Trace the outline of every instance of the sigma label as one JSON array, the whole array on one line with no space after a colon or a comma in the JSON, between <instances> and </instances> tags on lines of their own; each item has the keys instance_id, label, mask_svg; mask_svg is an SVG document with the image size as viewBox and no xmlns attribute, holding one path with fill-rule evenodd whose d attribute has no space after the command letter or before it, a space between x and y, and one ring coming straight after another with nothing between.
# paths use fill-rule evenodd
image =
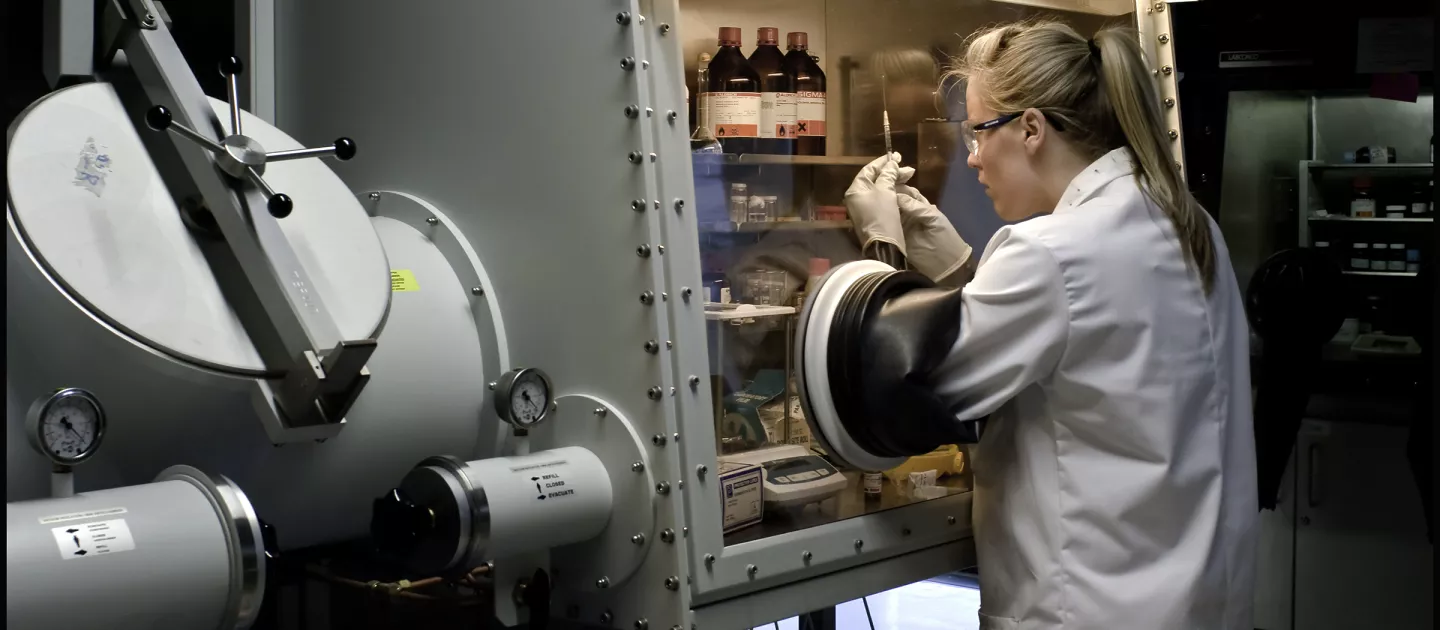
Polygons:
<instances>
[{"instance_id":1,"label":"sigma label","mask_svg":"<svg viewBox=\"0 0 1440 630\"><path fill-rule=\"evenodd\" d=\"M826 96L825 92L801 91L796 93L796 107L797 111L796 130L796 136L818 136L822 137L826 135Z\"/></svg>"},{"instance_id":2,"label":"sigma label","mask_svg":"<svg viewBox=\"0 0 1440 630\"><path fill-rule=\"evenodd\" d=\"M784 92L762 92L761 108L760 137L787 139L793 138L796 134L797 98L796 93Z\"/></svg>"},{"instance_id":3,"label":"sigma label","mask_svg":"<svg viewBox=\"0 0 1440 630\"><path fill-rule=\"evenodd\" d=\"M738 137L745 138L759 137L761 102L761 94L750 92L712 92L708 94L708 106L707 110L716 138L721 139Z\"/></svg>"}]
</instances>

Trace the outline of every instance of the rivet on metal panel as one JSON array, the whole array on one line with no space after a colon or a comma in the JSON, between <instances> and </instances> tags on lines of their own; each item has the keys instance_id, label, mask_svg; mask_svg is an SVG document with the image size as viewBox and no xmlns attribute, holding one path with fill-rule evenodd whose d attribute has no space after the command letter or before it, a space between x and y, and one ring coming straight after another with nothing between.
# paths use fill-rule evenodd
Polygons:
<instances>
[{"instance_id":1,"label":"rivet on metal panel","mask_svg":"<svg viewBox=\"0 0 1440 630\"><path fill-rule=\"evenodd\" d=\"M653 201L654 208L657 210L660 208L660 203L658 199L657 199Z\"/></svg>"},{"instance_id":2,"label":"rivet on metal panel","mask_svg":"<svg viewBox=\"0 0 1440 630\"><path fill-rule=\"evenodd\" d=\"M644 258L648 258L650 256L651 250L650 246L647 244L643 244L640 246L638 246L636 250L637 256Z\"/></svg>"},{"instance_id":3,"label":"rivet on metal panel","mask_svg":"<svg viewBox=\"0 0 1440 630\"><path fill-rule=\"evenodd\" d=\"M439 222L437 218L433 217L430 217L426 219L426 223L429 225L437 225Z\"/></svg>"},{"instance_id":4,"label":"rivet on metal panel","mask_svg":"<svg viewBox=\"0 0 1440 630\"><path fill-rule=\"evenodd\" d=\"M1159 35L1158 40L1161 44L1167 44L1170 40L1169 35L1163 33Z\"/></svg>"},{"instance_id":5,"label":"rivet on metal panel","mask_svg":"<svg viewBox=\"0 0 1440 630\"><path fill-rule=\"evenodd\" d=\"M1168 108L1173 108L1175 105L1175 100L1172 98L1165 98L1162 103Z\"/></svg>"},{"instance_id":6,"label":"rivet on metal panel","mask_svg":"<svg viewBox=\"0 0 1440 630\"><path fill-rule=\"evenodd\" d=\"M647 117L652 117L653 115L653 108L647 107L645 111Z\"/></svg>"},{"instance_id":7,"label":"rivet on metal panel","mask_svg":"<svg viewBox=\"0 0 1440 630\"><path fill-rule=\"evenodd\" d=\"M497 384L496 382L490 382L489 384L488 382L488 387L490 390L494 390L496 388Z\"/></svg>"},{"instance_id":8,"label":"rivet on metal panel","mask_svg":"<svg viewBox=\"0 0 1440 630\"><path fill-rule=\"evenodd\" d=\"M667 340L666 343L666 348L669 349L673 348L673 341Z\"/></svg>"},{"instance_id":9,"label":"rivet on metal panel","mask_svg":"<svg viewBox=\"0 0 1440 630\"><path fill-rule=\"evenodd\" d=\"M667 23L662 23L660 26L660 31L663 36L669 33L672 27Z\"/></svg>"},{"instance_id":10,"label":"rivet on metal panel","mask_svg":"<svg viewBox=\"0 0 1440 630\"><path fill-rule=\"evenodd\" d=\"M666 578L664 584L667 589L673 591L677 591L680 585L678 576L670 576Z\"/></svg>"},{"instance_id":11,"label":"rivet on metal panel","mask_svg":"<svg viewBox=\"0 0 1440 630\"><path fill-rule=\"evenodd\" d=\"M1167 65L1161 68L1161 73L1168 76L1172 74L1173 70L1172 66Z\"/></svg>"},{"instance_id":12,"label":"rivet on metal panel","mask_svg":"<svg viewBox=\"0 0 1440 630\"><path fill-rule=\"evenodd\" d=\"M678 198L674 200L673 205L675 211L679 212L683 210L685 203L683 199Z\"/></svg>"},{"instance_id":13,"label":"rivet on metal panel","mask_svg":"<svg viewBox=\"0 0 1440 630\"><path fill-rule=\"evenodd\" d=\"M949 525L953 525L957 523L956 517L952 516L947 516L947 524Z\"/></svg>"},{"instance_id":14,"label":"rivet on metal panel","mask_svg":"<svg viewBox=\"0 0 1440 630\"><path fill-rule=\"evenodd\" d=\"M661 399L663 394L660 387L656 386L657 387L651 387L647 392L647 396L653 400L657 401Z\"/></svg>"},{"instance_id":15,"label":"rivet on metal panel","mask_svg":"<svg viewBox=\"0 0 1440 630\"><path fill-rule=\"evenodd\" d=\"M150 13L146 13L142 20L141 19L141 24L144 28L149 29L155 27L155 19L154 15Z\"/></svg>"},{"instance_id":16,"label":"rivet on metal panel","mask_svg":"<svg viewBox=\"0 0 1440 630\"><path fill-rule=\"evenodd\" d=\"M708 472L708 466L704 465L698 465L696 472L698 478L703 479Z\"/></svg>"},{"instance_id":17,"label":"rivet on metal panel","mask_svg":"<svg viewBox=\"0 0 1440 630\"><path fill-rule=\"evenodd\" d=\"M643 159L643 154L638 151L633 151L628 154L627 158L630 162L634 164L640 164Z\"/></svg>"},{"instance_id":18,"label":"rivet on metal panel","mask_svg":"<svg viewBox=\"0 0 1440 630\"><path fill-rule=\"evenodd\" d=\"M690 385L692 390L697 388L700 382L700 378L695 375L691 375L688 379Z\"/></svg>"},{"instance_id":19,"label":"rivet on metal panel","mask_svg":"<svg viewBox=\"0 0 1440 630\"><path fill-rule=\"evenodd\" d=\"M662 434L656 434L652 436L652 442L655 446L659 447L663 447L667 442L667 438Z\"/></svg>"},{"instance_id":20,"label":"rivet on metal panel","mask_svg":"<svg viewBox=\"0 0 1440 630\"><path fill-rule=\"evenodd\" d=\"M645 541L645 536L642 532L631 536L631 542L636 545L643 545Z\"/></svg>"},{"instance_id":21,"label":"rivet on metal panel","mask_svg":"<svg viewBox=\"0 0 1440 630\"><path fill-rule=\"evenodd\" d=\"M643 25L646 21L646 17L642 15L641 14L638 18L638 22Z\"/></svg>"},{"instance_id":22,"label":"rivet on metal panel","mask_svg":"<svg viewBox=\"0 0 1440 630\"><path fill-rule=\"evenodd\" d=\"M672 386L669 391L670 391L670 396L675 396L676 392L676 388ZM676 439L678 442L678 433Z\"/></svg>"},{"instance_id":23,"label":"rivet on metal panel","mask_svg":"<svg viewBox=\"0 0 1440 630\"><path fill-rule=\"evenodd\" d=\"M1169 138L1173 141L1178 139L1179 135L1178 130L1170 129L1167 134Z\"/></svg>"},{"instance_id":24,"label":"rivet on metal panel","mask_svg":"<svg viewBox=\"0 0 1440 630\"><path fill-rule=\"evenodd\" d=\"M664 255L665 251L665 246L663 245L659 245L658 247L657 245L657 250L660 255Z\"/></svg>"},{"instance_id":25,"label":"rivet on metal panel","mask_svg":"<svg viewBox=\"0 0 1440 630\"><path fill-rule=\"evenodd\" d=\"M1164 12L1165 8L1165 2L1154 2L1153 6L1154 12Z\"/></svg>"},{"instance_id":26,"label":"rivet on metal panel","mask_svg":"<svg viewBox=\"0 0 1440 630\"><path fill-rule=\"evenodd\" d=\"M616 17L616 22L621 25L629 25L631 22L631 14L628 12L619 12Z\"/></svg>"},{"instance_id":27,"label":"rivet on metal panel","mask_svg":"<svg viewBox=\"0 0 1440 630\"><path fill-rule=\"evenodd\" d=\"M634 462L631 467L632 471L638 473L643 473L645 469L645 465L641 462Z\"/></svg>"},{"instance_id":28,"label":"rivet on metal panel","mask_svg":"<svg viewBox=\"0 0 1440 630\"><path fill-rule=\"evenodd\" d=\"M656 162L657 158L657 154L653 152L649 154L649 159L652 163Z\"/></svg>"},{"instance_id":29,"label":"rivet on metal panel","mask_svg":"<svg viewBox=\"0 0 1440 630\"><path fill-rule=\"evenodd\" d=\"M483 288L479 286L471 287L471 293L476 296L480 296L484 294Z\"/></svg>"},{"instance_id":30,"label":"rivet on metal panel","mask_svg":"<svg viewBox=\"0 0 1440 630\"><path fill-rule=\"evenodd\" d=\"M632 104L625 107L624 111L625 117L633 119L638 118L639 110L638 106Z\"/></svg>"},{"instance_id":31,"label":"rivet on metal panel","mask_svg":"<svg viewBox=\"0 0 1440 630\"><path fill-rule=\"evenodd\" d=\"M668 301L668 293L666 292L662 292L661 295L662 301Z\"/></svg>"},{"instance_id":32,"label":"rivet on metal panel","mask_svg":"<svg viewBox=\"0 0 1440 630\"><path fill-rule=\"evenodd\" d=\"M749 576L753 578L758 572L758 568L755 564L750 564L746 566L746 571Z\"/></svg>"},{"instance_id":33,"label":"rivet on metal panel","mask_svg":"<svg viewBox=\"0 0 1440 630\"><path fill-rule=\"evenodd\" d=\"M802 552L802 561L807 564L813 559L813 555L810 551L806 550Z\"/></svg>"},{"instance_id":34,"label":"rivet on metal panel","mask_svg":"<svg viewBox=\"0 0 1440 630\"><path fill-rule=\"evenodd\" d=\"M674 533L672 529L667 528L661 531L661 540L666 543L673 543L675 538Z\"/></svg>"},{"instance_id":35,"label":"rivet on metal panel","mask_svg":"<svg viewBox=\"0 0 1440 630\"><path fill-rule=\"evenodd\" d=\"M704 555L704 563L707 569L713 569L713 565L716 559L713 554L708 553Z\"/></svg>"},{"instance_id":36,"label":"rivet on metal panel","mask_svg":"<svg viewBox=\"0 0 1440 630\"><path fill-rule=\"evenodd\" d=\"M656 492L661 495L668 495L670 491L670 483L663 481L656 484Z\"/></svg>"},{"instance_id":37,"label":"rivet on metal panel","mask_svg":"<svg viewBox=\"0 0 1440 630\"><path fill-rule=\"evenodd\" d=\"M381 197L381 193L377 192L372 192L368 194L368 198L373 201L378 201Z\"/></svg>"},{"instance_id":38,"label":"rivet on metal panel","mask_svg":"<svg viewBox=\"0 0 1440 630\"><path fill-rule=\"evenodd\" d=\"M610 610L606 610L600 615L599 619L600 623L609 625L613 620L613 615Z\"/></svg>"},{"instance_id":39,"label":"rivet on metal panel","mask_svg":"<svg viewBox=\"0 0 1440 630\"><path fill-rule=\"evenodd\" d=\"M688 538L688 527L682 527L682 537L687 538ZM687 583L689 578L687 576Z\"/></svg>"},{"instance_id":40,"label":"rivet on metal panel","mask_svg":"<svg viewBox=\"0 0 1440 630\"><path fill-rule=\"evenodd\" d=\"M673 124L677 120L678 116L677 112L673 110L667 110L667 122Z\"/></svg>"},{"instance_id":41,"label":"rivet on metal panel","mask_svg":"<svg viewBox=\"0 0 1440 630\"><path fill-rule=\"evenodd\" d=\"M860 539L856 539L853 544L855 549L858 551L862 549L864 545L864 541Z\"/></svg>"},{"instance_id":42,"label":"rivet on metal panel","mask_svg":"<svg viewBox=\"0 0 1440 630\"><path fill-rule=\"evenodd\" d=\"M643 304L648 305L653 304L654 296L653 292L649 291L644 291L640 296L640 300Z\"/></svg>"},{"instance_id":43,"label":"rivet on metal panel","mask_svg":"<svg viewBox=\"0 0 1440 630\"><path fill-rule=\"evenodd\" d=\"M644 344L644 348L647 353L654 354L658 352L659 347L657 342L654 340L649 340Z\"/></svg>"},{"instance_id":44,"label":"rivet on metal panel","mask_svg":"<svg viewBox=\"0 0 1440 630\"><path fill-rule=\"evenodd\" d=\"M602 407L597 407L593 413L598 417L603 418L608 414L608 410Z\"/></svg>"},{"instance_id":45,"label":"rivet on metal panel","mask_svg":"<svg viewBox=\"0 0 1440 630\"><path fill-rule=\"evenodd\" d=\"M632 210L639 212L644 212L646 205L644 199L637 199L632 201Z\"/></svg>"},{"instance_id":46,"label":"rivet on metal panel","mask_svg":"<svg viewBox=\"0 0 1440 630\"><path fill-rule=\"evenodd\" d=\"M610 586L610 582L608 577L600 577L596 582L596 587L600 589L605 589Z\"/></svg>"},{"instance_id":47,"label":"rivet on metal panel","mask_svg":"<svg viewBox=\"0 0 1440 630\"><path fill-rule=\"evenodd\" d=\"M644 618L640 618L634 624L635 630L648 630L648 620Z\"/></svg>"},{"instance_id":48,"label":"rivet on metal panel","mask_svg":"<svg viewBox=\"0 0 1440 630\"><path fill-rule=\"evenodd\" d=\"M681 442L680 441L680 434L677 432L673 434L673 440L677 443ZM672 396L674 393L674 389L672 386Z\"/></svg>"},{"instance_id":49,"label":"rivet on metal panel","mask_svg":"<svg viewBox=\"0 0 1440 630\"><path fill-rule=\"evenodd\" d=\"M634 69L635 63L635 59L632 57L624 57L620 63L623 70L630 71Z\"/></svg>"},{"instance_id":50,"label":"rivet on metal panel","mask_svg":"<svg viewBox=\"0 0 1440 630\"><path fill-rule=\"evenodd\" d=\"M649 65L650 65L648 61L649 60L643 60L642 59L641 64L642 69L648 69Z\"/></svg>"}]
</instances>

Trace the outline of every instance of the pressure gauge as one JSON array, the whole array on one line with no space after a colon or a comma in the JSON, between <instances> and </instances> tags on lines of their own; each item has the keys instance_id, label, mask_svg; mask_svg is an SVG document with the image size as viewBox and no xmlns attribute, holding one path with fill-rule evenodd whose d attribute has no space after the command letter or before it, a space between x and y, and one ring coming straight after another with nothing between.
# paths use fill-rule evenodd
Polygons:
<instances>
[{"instance_id":1,"label":"pressure gauge","mask_svg":"<svg viewBox=\"0 0 1440 630\"><path fill-rule=\"evenodd\" d=\"M27 418L27 429L32 445L57 465L70 466L85 461L97 451L106 432L106 420L102 407L92 393L81 389L70 388L60 390L39 399L31 406Z\"/></svg>"},{"instance_id":2,"label":"pressure gauge","mask_svg":"<svg viewBox=\"0 0 1440 630\"><path fill-rule=\"evenodd\" d=\"M546 416L552 404L552 388L550 379L544 372L533 368L521 368L506 373L495 385L495 403L497 412L501 419L518 429L527 429L541 422Z\"/></svg>"}]
</instances>

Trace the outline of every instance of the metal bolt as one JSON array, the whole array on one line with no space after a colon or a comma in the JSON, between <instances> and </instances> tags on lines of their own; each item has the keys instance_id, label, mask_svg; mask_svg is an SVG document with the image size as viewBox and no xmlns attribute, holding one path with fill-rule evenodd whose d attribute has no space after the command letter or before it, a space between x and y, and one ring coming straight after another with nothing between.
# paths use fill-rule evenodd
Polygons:
<instances>
[{"instance_id":1,"label":"metal bolt","mask_svg":"<svg viewBox=\"0 0 1440 630\"><path fill-rule=\"evenodd\" d=\"M673 124L678 117L678 113L673 110L667 110L667 122Z\"/></svg>"},{"instance_id":2,"label":"metal bolt","mask_svg":"<svg viewBox=\"0 0 1440 630\"><path fill-rule=\"evenodd\" d=\"M437 218L433 217L430 217L426 219L426 223L433 226L433 225L437 225L439 222Z\"/></svg>"},{"instance_id":3,"label":"metal bolt","mask_svg":"<svg viewBox=\"0 0 1440 630\"><path fill-rule=\"evenodd\" d=\"M662 292L661 297L662 297L662 301L668 301L668 293L666 292Z\"/></svg>"},{"instance_id":4,"label":"metal bolt","mask_svg":"<svg viewBox=\"0 0 1440 630\"><path fill-rule=\"evenodd\" d=\"M495 382L492 382L488 383L488 389L492 390L492 391L497 387L497 383Z\"/></svg>"},{"instance_id":5,"label":"metal bolt","mask_svg":"<svg viewBox=\"0 0 1440 630\"><path fill-rule=\"evenodd\" d=\"M644 212L646 205L644 199L636 199L632 201L632 209L636 212Z\"/></svg>"},{"instance_id":6,"label":"metal bolt","mask_svg":"<svg viewBox=\"0 0 1440 630\"><path fill-rule=\"evenodd\" d=\"M643 60L642 59L641 64L642 69L648 69L649 65L650 65L648 61L649 60Z\"/></svg>"},{"instance_id":7,"label":"metal bolt","mask_svg":"<svg viewBox=\"0 0 1440 630\"><path fill-rule=\"evenodd\" d=\"M802 561L807 564L813 559L813 555L810 551L806 550L802 552Z\"/></svg>"},{"instance_id":8,"label":"metal bolt","mask_svg":"<svg viewBox=\"0 0 1440 630\"><path fill-rule=\"evenodd\" d=\"M682 537L688 538L688 527L682 527ZM687 579L688 581L688 576Z\"/></svg>"},{"instance_id":9,"label":"metal bolt","mask_svg":"<svg viewBox=\"0 0 1440 630\"><path fill-rule=\"evenodd\" d=\"M669 349L673 348L673 341L667 340L666 343L666 348Z\"/></svg>"},{"instance_id":10,"label":"metal bolt","mask_svg":"<svg viewBox=\"0 0 1440 630\"><path fill-rule=\"evenodd\" d=\"M381 198L381 194L378 192L372 192L368 194L368 198L373 201L377 201Z\"/></svg>"},{"instance_id":11,"label":"metal bolt","mask_svg":"<svg viewBox=\"0 0 1440 630\"><path fill-rule=\"evenodd\" d=\"M603 418L608 414L608 409L601 407L595 409L593 413L597 416Z\"/></svg>"},{"instance_id":12,"label":"metal bolt","mask_svg":"<svg viewBox=\"0 0 1440 630\"><path fill-rule=\"evenodd\" d=\"M948 525L952 525L956 524L957 521L956 517L952 516L947 516L947 523Z\"/></svg>"},{"instance_id":13,"label":"metal bolt","mask_svg":"<svg viewBox=\"0 0 1440 630\"><path fill-rule=\"evenodd\" d=\"M630 541L634 544L638 546L644 544L645 540L645 536L642 532L632 536Z\"/></svg>"},{"instance_id":14,"label":"metal bolt","mask_svg":"<svg viewBox=\"0 0 1440 630\"><path fill-rule=\"evenodd\" d=\"M1161 68L1161 72L1165 75L1171 75L1173 71L1173 67L1167 65Z\"/></svg>"},{"instance_id":15,"label":"metal bolt","mask_svg":"<svg viewBox=\"0 0 1440 630\"><path fill-rule=\"evenodd\" d=\"M644 343L644 348L647 353L653 354L657 353L659 347L655 340L650 340Z\"/></svg>"},{"instance_id":16,"label":"metal bolt","mask_svg":"<svg viewBox=\"0 0 1440 630\"><path fill-rule=\"evenodd\" d=\"M658 401L662 398L662 391L660 387L656 386L651 388L647 391L647 394L650 399Z\"/></svg>"},{"instance_id":17,"label":"metal bolt","mask_svg":"<svg viewBox=\"0 0 1440 630\"><path fill-rule=\"evenodd\" d=\"M656 484L656 492L661 495L668 495L670 491L670 483L663 481Z\"/></svg>"},{"instance_id":18,"label":"metal bolt","mask_svg":"<svg viewBox=\"0 0 1440 630\"><path fill-rule=\"evenodd\" d=\"M1165 8L1165 2L1155 2L1153 6L1155 12L1164 12Z\"/></svg>"},{"instance_id":19,"label":"metal bolt","mask_svg":"<svg viewBox=\"0 0 1440 630\"><path fill-rule=\"evenodd\" d=\"M666 543L673 543L675 539L675 535L673 529L667 528L661 531L660 537L662 541Z\"/></svg>"},{"instance_id":20,"label":"metal bolt","mask_svg":"<svg viewBox=\"0 0 1440 630\"><path fill-rule=\"evenodd\" d=\"M636 164L640 164L644 156L638 151L633 151L628 154L628 158L631 163Z\"/></svg>"},{"instance_id":21,"label":"metal bolt","mask_svg":"<svg viewBox=\"0 0 1440 630\"><path fill-rule=\"evenodd\" d=\"M1172 141L1178 139L1179 135L1178 130L1170 129L1167 135Z\"/></svg>"},{"instance_id":22,"label":"metal bolt","mask_svg":"<svg viewBox=\"0 0 1440 630\"><path fill-rule=\"evenodd\" d=\"M476 296L480 296L484 294L483 288L479 286L471 287L471 293Z\"/></svg>"},{"instance_id":23,"label":"metal bolt","mask_svg":"<svg viewBox=\"0 0 1440 630\"><path fill-rule=\"evenodd\" d=\"M656 447L664 446L667 442L667 438L662 434L656 434L652 436L652 442Z\"/></svg>"},{"instance_id":24,"label":"metal bolt","mask_svg":"<svg viewBox=\"0 0 1440 630\"><path fill-rule=\"evenodd\" d=\"M680 585L678 576L671 576L666 578L665 583L665 587L669 590L674 591L678 590Z\"/></svg>"},{"instance_id":25,"label":"metal bolt","mask_svg":"<svg viewBox=\"0 0 1440 630\"><path fill-rule=\"evenodd\" d=\"M1175 105L1175 100L1172 98L1166 98L1162 101L1166 108L1173 108Z\"/></svg>"},{"instance_id":26,"label":"metal bolt","mask_svg":"<svg viewBox=\"0 0 1440 630\"><path fill-rule=\"evenodd\" d=\"M1161 44L1167 44L1170 40L1169 35L1163 33L1159 35L1158 40Z\"/></svg>"},{"instance_id":27,"label":"metal bolt","mask_svg":"<svg viewBox=\"0 0 1440 630\"><path fill-rule=\"evenodd\" d=\"M620 62L622 69L628 71L632 71L635 65L635 59L632 57L625 57Z\"/></svg>"},{"instance_id":28,"label":"metal bolt","mask_svg":"<svg viewBox=\"0 0 1440 630\"><path fill-rule=\"evenodd\" d=\"M640 296L640 300L643 304L648 305L652 304L654 300L654 296L653 292L649 291L644 291Z\"/></svg>"},{"instance_id":29,"label":"metal bolt","mask_svg":"<svg viewBox=\"0 0 1440 630\"><path fill-rule=\"evenodd\" d=\"M657 250L660 255L664 255L665 251L665 246L663 245L657 245Z\"/></svg>"},{"instance_id":30,"label":"metal bolt","mask_svg":"<svg viewBox=\"0 0 1440 630\"><path fill-rule=\"evenodd\" d=\"M645 465L641 462L636 461L632 464L631 468L633 472L639 473L643 473L645 469Z\"/></svg>"},{"instance_id":31,"label":"metal bolt","mask_svg":"<svg viewBox=\"0 0 1440 630\"><path fill-rule=\"evenodd\" d=\"M684 199L676 198L673 203L674 210L678 212L683 210L685 204Z\"/></svg>"},{"instance_id":32,"label":"metal bolt","mask_svg":"<svg viewBox=\"0 0 1440 630\"><path fill-rule=\"evenodd\" d=\"M749 564L746 568L747 574L753 578L758 572L758 567L753 564Z\"/></svg>"},{"instance_id":33,"label":"metal bolt","mask_svg":"<svg viewBox=\"0 0 1440 630\"><path fill-rule=\"evenodd\" d=\"M685 487L685 481L681 479L678 483L678 488L682 491Z\"/></svg>"},{"instance_id":34,"label":"metal bolt","mask_svg":"<svg viewBox=\"0 0 1440 630\"><path fill-rule=\"evenodd\" d=\"M696 471L697 477L701 479L705 477L708 472L708 466L704 465L698 465Z\"/></svg>"},{"instance_id":35,"label":"metal bolt","mask_svg":"<svg viewBox=\"0 0 1440 630\"><path fill-rule=\"evenodd\" d=\"M600 577L596 582L596 587L600 589L606 589L610 586L610 582L607 577Z\"/></svg>"},{"instance_id":36,"label":"metal bolt","mask_svg":"<svg viewBox=\"0 0 1440 630\"><path fill-rule=\"evenodd\" d=\"M856 539L853 544L855 549L858 551L862 549L864 544L862 539Z\"/></svg>"},{"instance_id":37,"label":"metal bolt","mask_svg":"<svg viewBox=\"0 0 1440 630\"><path fill-rule=\"evenodd\" d=\"M658 199L653 201L653 205L654 203L654 207L657 211L660 207L660 203Z\"/></svg>"},{"instance_id":38,"label":"metal bolt","mask_svg":"<svg viewBox=\"0 0 1440 630\"><path fill-rule=\"evenodd\" d=\"M657 154L652 152L649 155L650 162L654 163L657 159Z\"/></svg>"},{"instance_id":39,"label":"metal bolt","mask_svg":"<svg viewBox=\"0 0 1440 630\"><path fill-rule=\"evenodd\" d=\"M645 111L647 118L653 116L653 108L647 107Z\"/></svg>"},{"instance_id":40,"label":"metal bolt","mask_svg":"<svg viewBox=\"0 0 1440 630\"><path fill-rule=\"evenodd\" d=\"M641 15L638 18L639 24L644 24L646 20L645 16Z\"/></svg>"},{"instance_id":41,"label":"metal bolt","mask_svg":"<svg viewBox=\"0 0 1440 630\"><path fill-rule=\"evenodd\" d=\"M669 33L672 27L667 23L662 23L660 26L661 35L665 35Z\"/></svg>"},{"instance_id":42,"label":"metal bolt","mask_svg":"<svg viewBox=\"0 0 1440 630\"><path fill-rule=\"evenodd\" d=\"M648 619L642 618L637 620L634 624L635 630L648 630Z\"/></svg>"},{"instance_id":43,"label":"metal bolt","mask_svg":"<svg viewBox=\"0 0 1440 630\"><path fill-rule=\"evenodd\" d=\"M681 442L680 441L680 434L677 432L673 434L673 440L677 443ZM672 389L672 397L674 394L674 388L670 388Z\"/></svg>"},{"instance_id":44,"label":"metal bolt","mask_svg":"<svg viewBox=\"0 0 1440 630\"><path fill-rule=\"evenodd\" d=\"M688 379L690 385L692 390L697 388L700 382L700 378L695 375L691 375Z\"/></svg>"},{"instance_id":45,"label":"metal bolt","mask_svg":"<svg viewBox=\"0 0 1440 630\"><path fill-rule=\"evenodd\" d=\"M638 106L632 104L625 107L624 111L625 117L633 119L638 118L639 110Z\"/></svg>"},{"instance_id":46,"label":"metal bolt","mask_svg":"<svg viewBox=\"0 0 1440 630\"><path fill-rule=\"evenodd\" d=\"M599 619L600 623L609 625L613 619L613 614L608 610L601 614Z\"/></svg>"},{"instance_id":47,"label":"metal bolt","mask_svg":"<svg viewBox=\"0 0 1440 630\"><path fill-rule=\"evenodd\" d=\"M631 14L628 12L619 12L616 17L616 22L621 25L629 25L631 21Z\"/></svg>"},{"instance_id":48,"label":"metal bolt","mask_svg":"<svg viewBox=\"0 0 1440 630\"><path fill-rule=\"evenodd\" d=\"M713 554L708 553L704 555L704 563L707 569L712 569L716 558Z\"/></svg>"},{"instance_id":49,"label":"metal bolt","mask_svg":"<svg viewBox=\"0 0 1440 630\"><path fill-rule=\"evenodd\" d=\"M651 250L650 246L647 244L643 244L638 246L636 250L637 256L644 258L648 258L650 256Z\"/></svg>"},{"instance_id":50,"label":"metal bolt","mask_svg":"<svg viewBox=\"0 0 1440 630\"><path fill-rule=\"evenodd\" d=\"M142 26L146 28L154 27L155 23L155 16L150 13L146 13L142 21Z\"/></svg>"}]
</instances>

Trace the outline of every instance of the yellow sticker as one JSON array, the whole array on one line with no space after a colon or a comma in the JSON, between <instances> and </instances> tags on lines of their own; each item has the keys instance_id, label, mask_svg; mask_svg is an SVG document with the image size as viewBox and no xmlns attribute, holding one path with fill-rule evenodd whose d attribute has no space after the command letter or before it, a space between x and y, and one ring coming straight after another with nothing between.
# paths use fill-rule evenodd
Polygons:
<instances>
[{"instance_id":1,"label":"yellow sticker","mask_svg":"<svg viewBox=\"0 0 1440 630\"><path fill-rule=\"evenodd\" d=\"M401 269L399 270L391 270L390 275L392 292L404 292L419 291L419 286L414 275L410 270Z\"/></svg>"}]
</instances>

